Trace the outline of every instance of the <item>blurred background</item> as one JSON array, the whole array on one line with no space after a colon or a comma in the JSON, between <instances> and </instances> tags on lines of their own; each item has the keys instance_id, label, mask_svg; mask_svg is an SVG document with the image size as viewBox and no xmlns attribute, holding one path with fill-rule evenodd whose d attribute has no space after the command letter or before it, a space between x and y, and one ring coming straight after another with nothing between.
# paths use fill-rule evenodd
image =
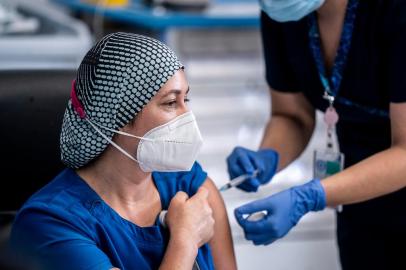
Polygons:
<instances>
[{"instance_id":1,"label":"blurred background","mask_svg":"<svg viewBox=\"0 0 406 270\"><path fill-rule=\"evenodd\" d=\"M83 56L96 40L110 32L124 31L148 35L163 41L173 48L185 66L191 89L191 107L197 118L205 142L198 160L218 186L229 181L225 159L236 145L254 149L258 148L264 127L270 115L270 99L265 79L259 28L259 6L256 0L39 0L0 0L0 156L1 160L0 215L0 248L6 241L14 213L31 194L51 180L63 167L59 160L59 132L66 103L69 98L71 82ZM335 215L332 209L306 215L286 237L269 246L256 247L244 239L242 230L236 225L232 210L240 205L301 183L312 177L313 149L323 142L322 121L318 121L316 129L309 147L298 160L277 175L272 182L253 195L234 189L223 193L231 224L239 269L311 270L340 269L335 236Z\"/></svg>"}]
</instances>

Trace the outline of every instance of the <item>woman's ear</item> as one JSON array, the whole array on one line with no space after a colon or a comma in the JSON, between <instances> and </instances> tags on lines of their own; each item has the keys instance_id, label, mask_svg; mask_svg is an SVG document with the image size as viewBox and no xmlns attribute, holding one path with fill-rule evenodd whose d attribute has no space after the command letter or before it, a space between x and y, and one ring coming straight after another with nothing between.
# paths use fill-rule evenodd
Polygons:
<instances>
[{"instance_id":1,"label":"woman's ear","mask_svg":"<svg viewBox=\"0 0 406 270\"><path fill-rule=\"evenodd\" d=\"M131 120L128 124L130 128L133 128L135 125L136 121L136 117L135 117L132 119Z\"/></svg>"},{"instance_id":2,"label":"woman's ear","mask_svg":"<svg viewBox=\"0 0 406 270\"><path fill-rule=\"evenodd\" d=\"M119 131L127 133L131 133L131 132L136 124L136 119L134 118L132 119L131 119L129 123L124 126L120 128L119 127Z\"/></svg>"},{"instance_id":3,"label":"woman's ear","mask_svg":"<svg viewBox=\"0 0 406 270\"><path fill-rule=\"evenodd\" d=\"M141 114L143 112L141 111L133 117L128 124L121 128L120 130L126 132L130 131L136 126L137 120Z\"/></svg>"}]
</instances>

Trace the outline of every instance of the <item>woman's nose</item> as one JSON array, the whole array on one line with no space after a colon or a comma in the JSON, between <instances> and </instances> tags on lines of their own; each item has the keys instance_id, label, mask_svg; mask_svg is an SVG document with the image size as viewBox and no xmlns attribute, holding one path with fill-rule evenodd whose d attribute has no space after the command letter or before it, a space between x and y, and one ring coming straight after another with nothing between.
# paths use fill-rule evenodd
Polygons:
<instances>
[{"instance_id":1,"label":"woman's nose","mask_svg":"<svg viewBox=\"0 0 406 270\"><path fill-rule=\"evenodd\" d=\"M179 115L180 115L189 111L188 104L184 101L181 102L182 106L179 107Z\"/></svg>"}]
</instances>

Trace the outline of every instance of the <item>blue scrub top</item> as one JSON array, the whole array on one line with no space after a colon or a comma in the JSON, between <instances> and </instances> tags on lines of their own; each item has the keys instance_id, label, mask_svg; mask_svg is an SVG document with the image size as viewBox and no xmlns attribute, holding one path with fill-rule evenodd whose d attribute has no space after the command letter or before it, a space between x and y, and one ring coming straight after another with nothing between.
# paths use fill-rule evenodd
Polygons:
<instances>
[{"instance_id":1,"label":"blue scrub top","mask_svg":"<svg viewBox=\"0 0 406 270\"><path fill-rule=\"evenodd\" d=\"M30 198L20 210L13 225L10 243L11 248L22 261L31 261L40 265L40 269L87 269L109 269L117 266L120 270L131 269L158 269L164 255L169 239L168 231L160 226L158 220L154 226L148 227L141 227L123 218L105 203L97 193L71 169L65 169L56 178ZM154 172L152 176L161 198L162 208L167 209L171 199L179 191L184 191L191 197L203 183L208 176L196 162L190 172L164 173ZM199 250L197 258L200 269L214 269L211 253L208 245L204 245Z\"/></svg>"}]
</instances>

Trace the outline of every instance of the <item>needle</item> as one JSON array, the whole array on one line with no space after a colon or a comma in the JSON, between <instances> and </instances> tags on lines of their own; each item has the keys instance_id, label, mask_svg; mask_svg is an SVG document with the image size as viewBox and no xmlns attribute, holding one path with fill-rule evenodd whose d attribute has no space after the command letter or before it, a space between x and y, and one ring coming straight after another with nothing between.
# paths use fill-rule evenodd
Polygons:
<instances>
[{"instance_id":1,"label":"needle","mask_svg":"<svg viewBox=\"0 0 406 270\"><path fill-rule=\"evenodd\" d=\"M247 180L253 177L256 177L259 172L260 171L256 170L251 174L244 174L239 176L232 179L226 184L219 188L219 191L222 192L227 190L233 187L237 186L241 184Z\"/></svg>"}]
</instances>

